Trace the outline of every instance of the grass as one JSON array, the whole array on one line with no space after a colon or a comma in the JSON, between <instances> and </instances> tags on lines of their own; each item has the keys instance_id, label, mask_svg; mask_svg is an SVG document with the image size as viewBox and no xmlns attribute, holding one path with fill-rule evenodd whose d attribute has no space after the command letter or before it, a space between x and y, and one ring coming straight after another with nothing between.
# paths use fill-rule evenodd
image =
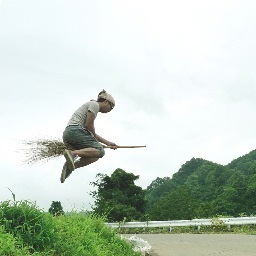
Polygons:
<instances>
[{"instance_id":1,"label":"grass","mask_svg":"<svg viewBox=\"0 0 256 256\"><path fill-rule=\"evenodd\" d=\"M28 201L5 201L0 203L0 256L26 256L30 255L45 256L124 256L138 256L142 254L134 252L129 244L120 238L118 234L113 230L105 225L103 219L93 216L75 212L69 215L53 216L49 213L44 212L38 208L35 204Z\"/></svg>"},{"instance_id":2,"label":"grass","mask_svg":"<svg viewBox=\"0 0 256 256\"><path fill-rule=\"evenodd\" d=\"M17 239L12 235L4 231L3 227L0 227L0 255L17 255L24 256L29 255L29 253L28 248L27 248L23 246L21 241Z\"/></svg>"}]
</instances>

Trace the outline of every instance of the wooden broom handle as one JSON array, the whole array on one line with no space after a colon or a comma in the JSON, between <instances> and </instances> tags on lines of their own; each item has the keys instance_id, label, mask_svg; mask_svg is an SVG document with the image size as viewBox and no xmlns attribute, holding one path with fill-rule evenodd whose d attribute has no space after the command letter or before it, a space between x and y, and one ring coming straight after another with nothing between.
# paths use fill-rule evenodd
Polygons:
<instances>
[{"instance_id":1,"label":"wooden broom handle","mask_svg":"<svg viewBox=\"0 0 256 256\"><path fill-rule=\"evenodd\" d=\"M140 148L145 147L147 146L117 146L117 148ZM107 148L112 148L112 146L105 146L105 145L102 147Z\"/></svg>"}]
</instances>

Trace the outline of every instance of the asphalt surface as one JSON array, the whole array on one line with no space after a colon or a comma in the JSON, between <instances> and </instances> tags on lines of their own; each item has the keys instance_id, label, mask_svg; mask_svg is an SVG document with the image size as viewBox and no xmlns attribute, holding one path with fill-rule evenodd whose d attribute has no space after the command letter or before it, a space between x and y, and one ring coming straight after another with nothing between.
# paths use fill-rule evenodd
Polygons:
<instances>
[{"instance_id":1,"label":"asphalt surface","mask_svg":"<svg viewBox=\"0 0 256 256\"><path fill-rule=\"evenodd\" d=\"M148 242L152 247L151 251L149 253L150 256L218 256L256 256L256 235L228 234L137 234L136 236ZM133 235L123 235L129 237Z\"/></svg>"}]
</instances>

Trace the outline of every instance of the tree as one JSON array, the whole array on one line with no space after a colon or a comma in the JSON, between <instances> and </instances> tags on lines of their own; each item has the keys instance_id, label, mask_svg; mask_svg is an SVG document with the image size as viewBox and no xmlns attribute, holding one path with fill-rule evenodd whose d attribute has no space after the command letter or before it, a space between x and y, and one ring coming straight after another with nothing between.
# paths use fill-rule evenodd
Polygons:
<instances>
[{"instance_id":1,"label":"tree","mask_svg":"<svg viewBox=\"0 0 256 256\"><path fill-rule=\"evenodd\" d=\"M246 197L247 199L245 205L246 203L246 210L247 214L255 214L256 210L256 174L252 175L251 175L247 182L247 190L245 191Z\"/></svg>"},{"instance_id":2,"label":"tree","mask_svg":"<svg viewBox=\"0 0 256 256\"><path fill-rule=\"evenodd\" d=\"M95 200L95 205L93 208L94 213L105 216L108 221L123 221L124 219L128 221L133 220L140 220L143 218L145 211L145 194L142 188L134 184L134 181L140 177L130 173L126 173L123 169L117 168L111 176L106 175L102 174L97 174L97 179L95 182L91 182L92 186L98 187L96 191L91 192L91 194Z\"/></svg>"},{"instance_id":3,"label":"tree","mask_svg":"<svg viewBox=\"0 0 256 256\"><path fill-rule=\"evenodd\" d=\"M192 219L195 217L196 207L196 202L189 190L186 186L181 186L180 188L176 190L171 192L158 201L155 206L153 212L152 216L154 220L171 220L188 219Z\"/></svg>"},{"instance_id":4,"label":"tree","mask_svg":"<svg viewBox=\"0 0 256 256\"><path fill-rule=\"evenodd\" d=\"M147 214L151 215L154 207L155 203L169 193L176 188L176 186L174 182L168 177L161 178L157 177L154 181L152 181L150 185L147 188L145 192L146 204L146 210Z\"/></svg>"},{"instance_id":5,"label":"tree","mask_svg":"<svg viewBox=\"0 0 256 256\"><path fill-rule=\"evenodd\" d=\"M217 214L232 216L238 216L238 212L240 208L239 209L240 204L238 204L239 200L238 191L234 188L230 186L225 186L224 189L223 193L220 194L214 202L214 212Z\"/></svg>"},{"instance_id":6,"label":"tree","mask_svg":"<svg viewBox=\"0 0 256 256\"><path fill-rule=\"evenodd\" d=\"M63 207L62 209L61 202L59 201L52 201L52 203L48 211L52 214L52 215L57 216L64 214Z\"/></svg>"}]
</instances>

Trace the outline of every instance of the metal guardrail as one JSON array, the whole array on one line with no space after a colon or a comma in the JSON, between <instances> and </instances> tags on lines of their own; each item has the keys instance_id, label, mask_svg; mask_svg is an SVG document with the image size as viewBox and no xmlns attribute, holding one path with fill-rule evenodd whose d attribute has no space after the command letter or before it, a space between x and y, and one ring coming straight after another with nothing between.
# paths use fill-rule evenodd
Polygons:
<instances>
[{"instance_id":1,"label":"metal guardrail","mask_svg":"<svg viewBox=\"0 0 256 256\"><path fill-rule=\"evenodd\" d=\"M171 233L172 228L175 227L196 226L197 226L199 230L201 226L226 225L229 229L231 225L245 225L256 224L256 217L240 217L236 218L223 218L203 219L183 220L161 221L136 222L128 222L122 223L124 222L116 223L105 223L106 225L111 227L114 228L144 228L163 227L169 227Z\"/></svg>"}]
</instances>

